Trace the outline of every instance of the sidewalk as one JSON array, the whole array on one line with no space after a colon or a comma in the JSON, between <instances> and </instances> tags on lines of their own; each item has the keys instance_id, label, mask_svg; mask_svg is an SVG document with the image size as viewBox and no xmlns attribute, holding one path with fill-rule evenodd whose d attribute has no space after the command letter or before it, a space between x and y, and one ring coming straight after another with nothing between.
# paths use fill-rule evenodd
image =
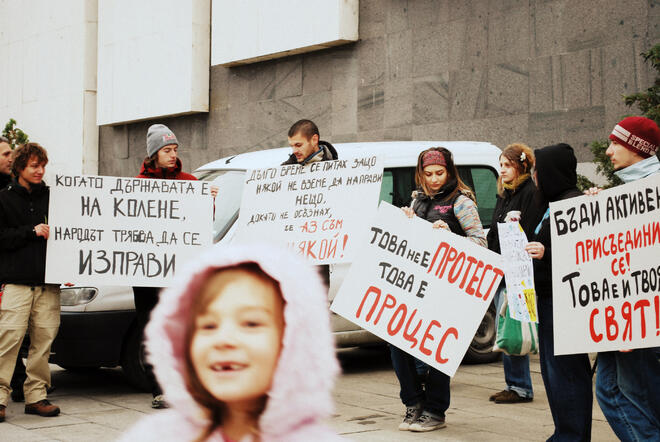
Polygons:
<instances>
[{"instance_id":1,"label":"sidewalk","mask_svg":"<svg viewBox=\"0 0 660 442\"><path fill-rule=\"evenodd\" d=\"M350 439L361 442L446 440L465 441L545 441L553 432L553 424L541 376L538 355L531 356L530 367L535 397L533 402L514 404L496 404L487 400L490 395L504 388L502 363L461 366L451 382L451 405L446 415L447 427L433 432L419 433L398 431L397 427L403 417L404 409L398 396L398 383L385 354L378 356L378 370L358 369L349 376L343 376L335 392L337 412L331 423L336 430ZM592 433L592 441L618 441L603 416L594 395ZM346 360L352 355L342 355L343 366L347 365ZM373 362L373 358L366 358Z\"/></svg>"},{"instance_id":2,"label":"sidewalk","mask_svg":"<svg viewBox=\"0 0 660 442\"><path fill-rule=\"evenodd\" d=\"M446 440L469 441L543 441L552 433L552 422L539 370L538 357L533 357L531 367L535 396L534 402L510 405L489 402L487 397L503 388L502 363L461 366L451 384L451 406L447 414L447 428L427 433L403 432L396 430L405 410L398 397L398 384L389 362L389 351L380 349L347 349L338 352L344 371L335 389L336 411L329 424L348 439L361 442ZM54 419L23 414L24 404L10 402L7 411L7 420L0 424L0 441L93 441L98 442L115 440L121 433L146 414L160 412L150 408L151 394L135 392L126 382L119 369L105 369L84 373L73 373L51 365L56 389L49 398L62 408L62 414ZM594 398L592 437L593 441L616 441Z\"/></svg>"}]
</instances>

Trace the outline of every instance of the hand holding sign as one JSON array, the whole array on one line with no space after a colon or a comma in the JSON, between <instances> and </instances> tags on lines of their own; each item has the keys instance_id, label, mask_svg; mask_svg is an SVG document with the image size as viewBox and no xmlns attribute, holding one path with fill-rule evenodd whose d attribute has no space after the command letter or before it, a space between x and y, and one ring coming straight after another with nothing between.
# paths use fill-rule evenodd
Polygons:
<instances>
[{"instance_id":1,"label":"hand holding sign","mask_svg":"<svg viewBox=\"0 0 660 442\"><path fill-rule=\"evenodd\" d=\"M527 251L531 258L536 259L542 259L544 255L545 250L545 246L542 243L538 242L529 242L526 247L525 245L525 250Z\"/></svg>"},{"instance_id":2,"label":"hand holding sign","mask_svg":"<svg viewBox=\"0 0 660 442\"><path fill-rule=\"evenodd\" d=\"M49 235L49 226L46 224L41 224L35 225L33 229L35 233L38 237L42 237L46 239L48 239Z\"/></svg>"}]
</instances>

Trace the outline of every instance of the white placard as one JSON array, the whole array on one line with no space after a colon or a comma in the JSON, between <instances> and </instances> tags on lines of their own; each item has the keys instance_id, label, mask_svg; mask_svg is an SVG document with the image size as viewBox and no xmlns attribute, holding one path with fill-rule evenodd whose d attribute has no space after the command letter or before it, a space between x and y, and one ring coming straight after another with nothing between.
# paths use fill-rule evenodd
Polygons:
<instances>
[{"instance_id":1,"label":"white placard","mask_svg":"<svg viewBox=\"0 0 660 442\"><path fill-rule=\"evenodd\" d=\"M102 176L57 175L50 189L49 215L47 221L50 227L46 263L46 282L53 283L71 282L75 284L145 286L162 287L169 286L178 269L197 256L205 246L212 244L213 201L208 182L195 181L125 178Z\"/></svg>"},{"instance_id":2,"label":"white placard","mask_svg":"<svg viewBox=\"0 0 660 442\"><path fill-rule=\"evenodd\" d=\"M600 192L597 196L584 196L550 203L551 217L554 333L555 354L570 354L660 346L660 173L647 178Z\"/></svg>"},{"instance_id":3,"label":"white placard","mask_svg":"<svg viewBox=\"0 0 660 442\"><path fill-rule=\"evenodd\" d=\"M363 232L376 209L383 175L383 160L374 156L311 163L305 166L295 164L272 168L248 170L242 198L235 242L269 242L288 246L316 264L324 264L353 261L359 234Z\"/></svg>"},{"instance_id":4,"label":"white placard","mask_svg":"<svg viewBox=\"0 0 660 442\"><path fill-rule=\"evenodd\" d=\"M538 322L537 318L536 297L534 282L533 263L525 248L528 242L524 231L518 222L497 223L500 247L505 275L508 305L510 314L513 318L523 322Z\"/></svg>"},{"instance_id":5,"label":"white placard","mask_svg":"<svg viewBox=\"0 0 660 442\"><path fill-rule=\"evenodd\" d=\"M400 209L382 201L374 221L362 236L362 250L351 267L331 307L333 311L448 375L453 376L470 344L504 274L499 255L464 238L442 229L433 229L430 223L417 217L407 218Z\"/></svg>"}]
</instances>

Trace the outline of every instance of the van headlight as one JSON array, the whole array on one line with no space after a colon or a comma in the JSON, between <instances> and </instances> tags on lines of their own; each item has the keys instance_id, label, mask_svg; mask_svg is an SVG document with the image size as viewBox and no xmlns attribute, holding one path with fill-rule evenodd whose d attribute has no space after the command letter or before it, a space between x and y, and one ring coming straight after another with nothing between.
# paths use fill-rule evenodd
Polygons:
<instances>
[{"instance_id":1,"label":"van headlight","mask_svg":"<svg viewBox=\"0 0 660 442\"><path fill-rule=\"evenodd\" d=\"M66 287L61 289L60 298L60 306L74 306L86 304L92 301L98 295L98 289L94 287Z\"/></svg>"}]
</instances>

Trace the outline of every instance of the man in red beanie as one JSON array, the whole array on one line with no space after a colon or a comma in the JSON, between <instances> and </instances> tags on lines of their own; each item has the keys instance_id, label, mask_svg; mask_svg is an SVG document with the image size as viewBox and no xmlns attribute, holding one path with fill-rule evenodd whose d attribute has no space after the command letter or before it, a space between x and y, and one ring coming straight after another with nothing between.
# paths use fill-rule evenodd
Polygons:
<instances>
[{"instance_id":1,"label":"man in red beanie","mask_svg":"<svg viewBox=\"0 0 660 442\"><path fill-rule=\"evenodd\" d=\"M629 351L602 352L598 354L598 370L596 382L596 394L598 402L608 422L619 439L625 441L660 440L660 363L658 359L658 348L643 348ZM609 137L611 143L606 152L616 170L615 174L626 183L641 179L660 172L660 162L657 155L660 144L660 130L654 121L643 117L628 117L617 124Z\"/></svg>"},{"instance_id":2,"label":"man in red beanie","mask_svg":"<svg viewBox=\"0 0 660 442\"><path fill-rule=\"evenodd\" d=\"M636 180L658 171L658 157L653 158L658 151L660 143L660 130L653 120L643 117L627 117L616 125L609 137L611 143L606 151L618 175L623 174L624 176L632 172L636 176L630 180L620 176L625 183ZM637 170L641 167L648 171L642 176L638 176ZM629 169L634 164L633 171L624 172L625 169ZM644 164L636 164L642 162Z\"/></svg>"}]
</instances>

